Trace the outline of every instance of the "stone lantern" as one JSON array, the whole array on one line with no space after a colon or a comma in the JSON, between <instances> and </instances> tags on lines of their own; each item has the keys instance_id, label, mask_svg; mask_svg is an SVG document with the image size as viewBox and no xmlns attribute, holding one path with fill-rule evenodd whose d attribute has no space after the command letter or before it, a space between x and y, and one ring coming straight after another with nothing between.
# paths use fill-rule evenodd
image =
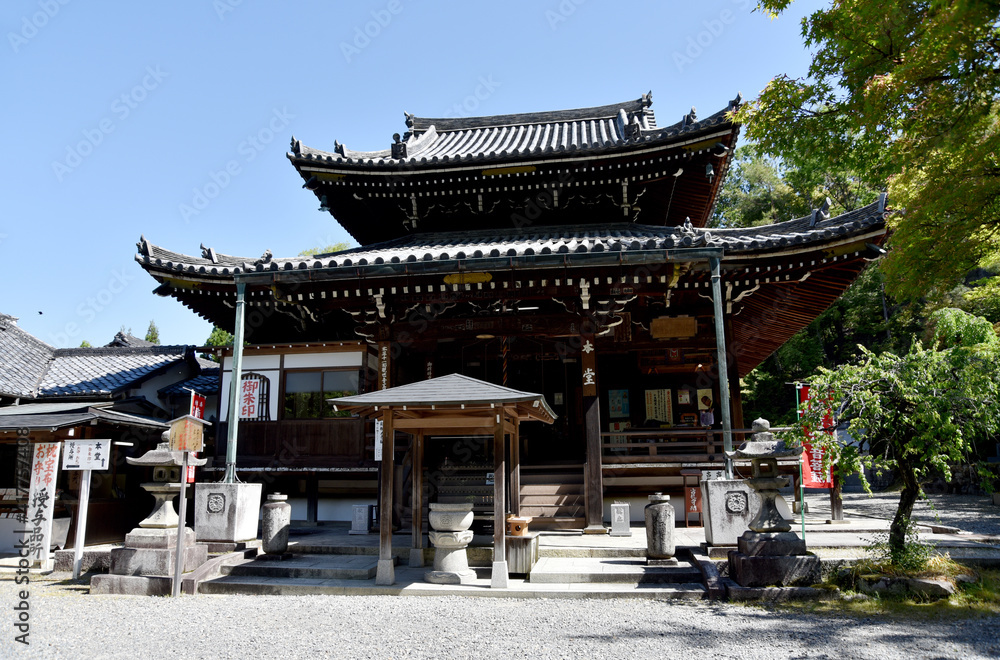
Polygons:
<instances>
[{"instance_id":1,"label":"stone lantern","mask_svg":"<svg viewBox=\"0 0 1000 660\"><path fill-rule=\"evenodd\" d=\"M184 545L184 571L190 571L207 561L207 545L196 544L194 531L179 520L172 500L180 493L180 470L183 460L182 452L170 451L165 431L163 441L154 449L137 458L127 458L128 464L153 468L153 481L140 485L155 498L153 511L126 536L124 547L112 550L110 573L119 576L168 576L173 572L176 553L178 529L182 529ZM207 460L188 457L188 465L203 466Z\"/></svg>"},{"instance_id":2,"label":"stone lantern","mask_svg":"<svg viewBox=\"0 0 1000 660\"><path fill-rule=\"evenodd\" d=\"M729 555L730 574L737 583L745 587L780 586L810 584L820 581L820 558L807 552L804 540L791 531L791 526L780 514L776 506L776 499L780 496L778 489L788 485L788 477L778 475L777 459L800 456L803 447L790 447L782 440L775 440L766 419L756 419L753 424L753 435L735 451L727 454L732 458L751 459L753 477L745 481L760 497L760 508L748 525L750 529L737 539L737 550Z\"/></svg>"}]
</instances>

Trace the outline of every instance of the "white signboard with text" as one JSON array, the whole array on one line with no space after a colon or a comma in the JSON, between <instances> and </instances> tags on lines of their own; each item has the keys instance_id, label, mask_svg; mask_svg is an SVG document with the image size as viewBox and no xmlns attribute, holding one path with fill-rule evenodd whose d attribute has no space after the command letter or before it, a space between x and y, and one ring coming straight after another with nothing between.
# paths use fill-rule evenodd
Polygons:
<instances>
[{"instance_id":1,"label":"white signboard with text","mask_svg":"<svg viewBox=\"0 0 1000 660\"><path fill-rule=\"evenodd\" d=\"M63 470L108 470L111 439L92 439L90 440L65 440L61 466Z\"/></svg>"}]
</instances>

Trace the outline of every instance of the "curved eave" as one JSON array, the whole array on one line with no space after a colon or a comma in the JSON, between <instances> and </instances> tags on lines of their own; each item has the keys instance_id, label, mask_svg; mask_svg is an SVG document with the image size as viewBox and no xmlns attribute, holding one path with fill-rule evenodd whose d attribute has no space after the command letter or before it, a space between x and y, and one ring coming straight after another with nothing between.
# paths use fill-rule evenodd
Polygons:
<instances>
[{"instance_id":1,"label":"curved eave","mask_svg":"<svg viewBox=\"0 0 1000 660\"><path fill-rule=\"evenodd\" d=\"M296 143L296 149L285 155L302 174L304 168L317 167L337 173L361 173L372 176L421 174L468 169L482 169L484 165L496 168L517 164L535 164L560 163L575 159L616 158L626 155L639 155L668 148L682 147L715 136L722 136L738 130L739 126L731 121L729 108L701 121L689 124L679 123L667 128L651 130L637 139L606 141L601 143L553 145L525 149L515 148L483 153L470 153L427 157L418 152L405 158L395 159L386 156L385 151L371 152L344 151L348 156L316 149Z\"/></svg>"}]
</instances>

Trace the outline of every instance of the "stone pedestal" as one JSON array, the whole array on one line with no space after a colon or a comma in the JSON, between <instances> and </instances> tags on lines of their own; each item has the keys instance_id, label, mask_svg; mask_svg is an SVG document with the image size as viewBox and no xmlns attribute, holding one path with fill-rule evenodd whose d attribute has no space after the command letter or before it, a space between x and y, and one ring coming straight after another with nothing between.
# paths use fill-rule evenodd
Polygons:
<instances>
[{"instance_id":1,"label":"stone pedestal","mask_svg":"<svg viewBox=\"0 0 1000 660\"><path fill-rule=\"evenodd\" d=\"M174 572L177 542L177 529L154 529L138 528L126 535L124 547L111 550L110 573L116 575L147 575L170 576ZM196 543L194 531L186 527L184 531L184 572L194 570L207 560L207 546Z\"/></svg>"},{"instance_id":2,"label":"stone pedestal","mask_svg":"<svg viewBox=\"0 0 1000 660\"><path fill-rule=\"evenodd\" d=\"M740 535L749 529L749 522L754 512L758 510L760 505L760 497L742 480L723 480L706 480L701 482L704 516L704 526L707 544L715 546L735 546Z\"/></svg>"},{"instance_id":3,"label":"stone pedestal","mask_svg":"<svg viewBox=\"0 0 1000 660\"><path fill-rule=\"evenodd\" d=\"M620 537L631 536L630 519L630 506L628 503L616 502L611 505L611 529L609 533L610 536Z\"/></svg>"},{"instance_id":4,"label":"stone pedestal","mask_svg":"<svg viewBox=\"0 0 1000 660\"><path fill-rule=\"evenodd\" d=\"M475 572L469 569L466 550L474 535L470 528L474 518L471 503L429 503L428 524L435 530L428 533L429 539L435 549L433 570L426 572L424 578L427 582L443 584L461 584L468 583L475 579Z\"/></svg>"},{"instance_id":5,"label":"stone pedestal","mask_svg":"<svg viewBox=\"0 0 1000 660\"><path fill-rule=\"evenodd\" d=\"M730 577L743 587L788 586L807 586L821 581L821 563L819 557L807 553L805 543L792 532L763 533L747 531L738 540L738 550L730 552L729 559Z\"/></svg>"},{"instance_id":6,"label":"stone pedestal","mask_svg":"<svg viewBox=\"0 0 1000 660\"><path fill-rule=\"evenodd\" d=\"M427 582L442 584L466 584L475 579L475 572L468 567L466 548L473 538L473 532L469 530L455 532L445 531L429 531L429 538L435 549L433 570L425 573L424 578Z\"/></svg>"},{"instance_id":7,"label":"stone pedestal","mask_svg":"<svg viewBox=\"0 0 1000 660\"><path fill-rule=\"evenodd\" d=\"M257 538L258 517L261 505L262 484L232 483L200 483L196 485L195 502L195 529L198 541L204 541L238 543Z\"/></svg>"},{"instance_id":8,"label":"stone pedestal","mask_svg":"<svg viewBox=\"0 0 1000 660\"><path fill-rule=\"evenodd\" d=\"M263 552L269 555L280 555L287 552L291 513L291 507L287 502L287 495L275 493L267 496L268 503L264 505L262 515L262 546Z\"/></svg>"}]
</instances>

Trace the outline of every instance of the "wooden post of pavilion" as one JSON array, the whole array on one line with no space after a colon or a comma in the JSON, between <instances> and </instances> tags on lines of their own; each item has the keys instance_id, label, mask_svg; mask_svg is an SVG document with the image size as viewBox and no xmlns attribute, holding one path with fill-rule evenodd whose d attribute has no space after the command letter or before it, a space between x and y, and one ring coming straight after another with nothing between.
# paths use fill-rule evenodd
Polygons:
<instances>
[{"instance_id":1,"label":"wooden post of pavilion","mask_svg":"<svg viewBox=\"0 0 1000 660\"><path fill-rule=\"evenodd\" d=\"M607 530L603 523L603 454L600 417L600 409L596 377L596 353L593 334L583 334L581 340L582 395L586 444L585 489L586 507L586 523L585 534L606 534Z\"/></svg>"},{"instance_id":2,"label":"wooden post of pavilion","mask_svg":"<svg viewBox=\"0 0 1000 660\"><path fill-rule=\"evenodd\" d=\"M394 459L394 443L393 410L385 407L383 414L383 448L381 468L380 512L379 529L380 536L379 545L379 556L376 575L375 584L381 586L386 586L394 584L394 561L392 555L392 502Z\"/></svg>"},{"instance_id":3,"label":"wooden post of pavilion","mask_svg":"<svg viewBox=\"0 0 1000 660\"><path fill-rule=\"evenodd\" d=\"M508 568L505 556L505 484L506 480L505 459L505 449L504 445L506 409L500 407L495 417L494 434L494 539L493 560L491 576L491 588L508 588Z\"/></svg>"},{"instance_id":4,"label":"wooden post of pavilion","mask_svg":"<svg viewBox=\"0 0 1000 660\"><path fill-rule=\"evenodd\" d=\"M519 428L520 420L515 416L513 420L514 431L510 441L511 445L510 472L511 477L510 486L510 505L511 513L516 516L520 516L520 468L519 445Z\"/></svg>"},{"instance_id":5,"label":"wooden post of pavilion","mask_svg":"<svg viewBox=\"0 0 1000 660\"><path fill-rule=\"evenodd\" d=\"M411 530L412 542L409 560L409 567L423 567L423 520L422 516L423 474L424 434L420 429L414 435L413 442L411 480L411 522Z\"/></svg>"}]
</instances>

